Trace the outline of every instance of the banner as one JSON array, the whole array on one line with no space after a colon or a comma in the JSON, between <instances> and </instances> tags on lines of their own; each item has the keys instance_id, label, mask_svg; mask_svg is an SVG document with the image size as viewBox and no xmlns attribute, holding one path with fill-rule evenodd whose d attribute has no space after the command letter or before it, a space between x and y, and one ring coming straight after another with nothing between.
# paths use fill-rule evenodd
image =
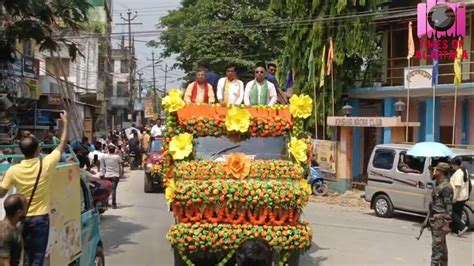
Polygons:
<instances>
[{"instance_id":1,"label":"banner","mask_svg":"<svg viewBox=\"0 0 474 266\"><path fill-rule=\"evenodd\" d=\"M146 99L145 102L145 118L153 118L155 117L153 101L152 99Z\"/></svg>"},{"instance_id":2,"label":"banner","mask_svg":"<svg viewBox=\"0 0 474 266\"><path fill-rule=\"evenodd\" d=\"M314 155L319 165L320 170L325 172L336 173L336 141L320 140L314 140Z\"/></svg>"}]
</instances>

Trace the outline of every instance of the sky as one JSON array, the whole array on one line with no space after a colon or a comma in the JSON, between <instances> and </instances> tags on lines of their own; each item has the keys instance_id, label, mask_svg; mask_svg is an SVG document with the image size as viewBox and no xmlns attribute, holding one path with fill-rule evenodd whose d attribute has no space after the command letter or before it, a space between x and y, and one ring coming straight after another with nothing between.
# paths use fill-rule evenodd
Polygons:
<instances>
[{"instance_id":1,"label":"sky","mask_svg":"<svg viewBox=\"0 0 474 266\"><path fill-rule=\"evenodd\" d=\"M123 32L128 33L128 26L116 25L116 23L125 23L120 17L121 12L126 17L127 8L133 12L137 11L137 18L132 22L141 23L143 25L136 25L132 26L132 32L139 32L156 30L155 26L159 21L160 17L165 16L169 11L180 7L180 0L112 0L113 4L113 24L112 33L119 33ZM151 58L151 53L155 51L155 59L159 57L161 50L157 48L153 48L146 46L146 42L157 39L159 34L148 34L145 36L136 35L135 40L135 47L137 62L137 71L143 73L142 79L146 82L151 82L152 74L151 62L146 60ZM162 71L167 63L169 68L177 61L172 57L170 58L159 58L164 61L155 69L157 79L157 89L163 89L164 81L164 72ZM185 75L180 69L174 69L168 72L167 85L167 89L180 87L181 82L180 79ZM120 36L113 36L113 48L118 48ZM126 36L125 42L128 43L128 35Z\"/></svg>"}]
</instances>

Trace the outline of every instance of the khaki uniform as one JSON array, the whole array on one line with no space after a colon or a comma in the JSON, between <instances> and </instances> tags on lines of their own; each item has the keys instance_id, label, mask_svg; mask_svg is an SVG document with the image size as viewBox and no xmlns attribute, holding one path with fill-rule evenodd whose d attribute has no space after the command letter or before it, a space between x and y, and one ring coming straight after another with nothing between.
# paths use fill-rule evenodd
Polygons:
<instances>
[{"instance_id":1,"label":"khaki uniform","mask_svg":"<svg viewBox=\"0 0 474 266\"><path fill-rule=\"evenodd\" d=\"M451 219L453 202L453 190L448 180L447 179L436 186L432 192L432 200L430 205L431 211L431 216L429 220L432 236L432 247L431 266L443 266L448 265L448 252L446 240L446 234L443 230L443 226L447 231Z\"/></svg>"}]
</instances>

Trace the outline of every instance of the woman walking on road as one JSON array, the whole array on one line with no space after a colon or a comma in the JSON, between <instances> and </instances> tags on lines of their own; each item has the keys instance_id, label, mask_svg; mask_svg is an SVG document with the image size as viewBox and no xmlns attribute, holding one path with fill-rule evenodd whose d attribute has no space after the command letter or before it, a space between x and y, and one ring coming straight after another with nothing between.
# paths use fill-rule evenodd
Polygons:
<instances>
[{"instance_id":1,"label":"woman walking on road","mask_svg":"<svg viewBox=\"0 0 474 266\"><path fill-rule=\"evenodd\" d=\"M113 183L112 192L112 208L115 209L117 208L116 195L117 188L119 181L120 177L123 173L121 156L115 152L117 147L113 145L109 145L108 148L109 153L102 156L101 161L101 178L107 179Z\"/></svg>"}]
</instances>

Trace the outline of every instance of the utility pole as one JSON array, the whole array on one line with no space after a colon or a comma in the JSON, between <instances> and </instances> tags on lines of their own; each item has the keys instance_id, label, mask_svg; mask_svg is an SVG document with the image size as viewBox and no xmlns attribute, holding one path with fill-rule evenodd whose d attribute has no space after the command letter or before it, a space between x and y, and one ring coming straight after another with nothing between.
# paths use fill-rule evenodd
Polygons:
<instances>
[{"instance_id":1,"label":"utility pole","mask_svg":"<svg viewBox=\"0 0 474 266\"><path fill-rule=\"evenodd\" d=\"M137 17L137 11L135 11L133 16L132 17L133 12L129 9L126 13L126 18L121 12L120 15L121 19L126 23L116 23L116 25L128 25L128 40L129 44L128 48L129 52L129 91L132 96L133 94L134 70L135 63L134 62L135 58L134 57L134 51L132 43L132 31L131 29L132 25L142 25L142 23L133 23L133 22Z\"/></svg>"},{"instance_id":2,"label":"utility pole","mask_svg":"<svg viewBox=\"0 0 474 266\"><path fill-rule=\"evenodd\" d=\"M164 70L163 68L161 69L164 73L164 94L166 94L167 90L167 79L168 73L169 71L170 73L171 69L167 67L169 66L166 63Z\"/></svg>"},{"instance_id":3,"label":"utility pole","mask_svg":"<svg viewBox=\"0 0 474 266\"><path fill-rule=\"evenodd\" d=\"M137 73L139 77L138 82L139 83L138 88L138 98L140 103L142 103L142 77L143 73L139 72ZM142 126L142 117L143 111L139 111L137 117L137 125Z\"/></svg>"},{"instance_id":4,"label":"utility pole","mask_svg":"<svg viewBox=\"0 0 474 266\"><path fill-rule=\"evenodd\" d=\"M152 71L152 87L154 95L154 100L153 98L154 106L154 112L158 112L158 116L159 114L159 108L157 108L157 97L156 78L156 74L155 70L156 64L160 63L162 61L160 60L156 60L155 58L155 54L152 50L152 57L151 59L147 59L147 61L151 61Z\"/></svg>"}]
</instances>

